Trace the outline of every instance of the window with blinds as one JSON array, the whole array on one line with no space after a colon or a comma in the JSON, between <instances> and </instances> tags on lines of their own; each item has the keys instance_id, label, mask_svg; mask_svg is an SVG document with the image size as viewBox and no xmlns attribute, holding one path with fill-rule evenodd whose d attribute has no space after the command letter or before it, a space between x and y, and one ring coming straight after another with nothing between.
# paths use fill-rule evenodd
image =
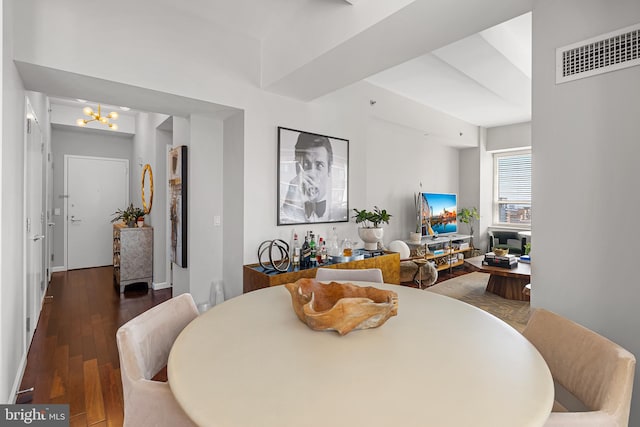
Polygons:
<instances>
[{"instance_id":1,"label":"window with blinds","mask_svg":"<svg viewBox=\"0 0 640 427\"><path fill-rule=\"evenodd\" d=\"M530 226L531 222L531 150L494 154L494 169L495 177L494 200L494 223L500 225L518 225Z\"/></svg>"}]
</instances>

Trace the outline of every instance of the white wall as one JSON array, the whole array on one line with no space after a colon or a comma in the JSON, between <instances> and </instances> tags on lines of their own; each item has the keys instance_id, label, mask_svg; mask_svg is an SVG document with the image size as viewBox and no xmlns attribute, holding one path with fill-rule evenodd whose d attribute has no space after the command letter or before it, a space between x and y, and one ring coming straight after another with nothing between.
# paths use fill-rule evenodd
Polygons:
<instances>
[{"instance_id":1,"label":"white wall","mask_svg":"<svg viewBox=\"0 0 640 427\"><path fill-rule=\"evenodd\" d=\"M517 124L488 128L487 131L487 150L492 151L505 150L531 147L531 122L526 122Z\"/></svg>"},{"instance_id":2,"label":"white wall","mask_svg":"<svg viewBox=\"0 0 640 427\"><path fill-rule=\"evenodd\" d=\"M244 234L243 214L244 210L244 198L238 196L244 193L245 170L244 165L244 113L237 113L223 121L223 180L224 184L223 193L223 213L221 218L223 230L223 285L226 298L237 296L242 293L242 272L239 268L236 260L243 259Z\"/></svg>"},{"instance_id":3,"label":"white wall","mask_svg":"<svg viewBox=\"0 0 640 427\"><path fill-rule=\"evenodd\" d=\"M459 177L460 175L459 190L458 209L476 207L480 215L483 216L488 214L480 209L480 186L481 182L478 178L481 171L480 148L470 148L459 150ZM479 236L483 234L480 229L478 220L474 220L473 226L474 230L474 245L481 248ZM459 223L459 232L465 234L470 234L470 224Z\"/></svg>"},{"instance_id":4,"label":"white wall","mask_svg":"<svg viewBox=\"0 0 640 427\"><path fill-rule=\"evenodd\" d=\"M480 133L479 155L480 165L479 185L480 215L479 226L480 242L475 245L482 250L489 251L489 241L487 233L487 229L493 222L493 187L494 183L493 164L493 157L491 153L487 151L487 133L486 129L482 129Z\"/></svg>"},{"instance_id":5,"label":"white wall","mask_svg":"<svg viewBox=\"0 0 640 427\"><path fill-rule=\"evenodd\" d=\"M638 190L637 161L640 155L638 140L640 133L640 66L633 67L559 85L555 85L555 48L566 45L640 22L640 3L636 0L620 0L613 3L605 0L538 0L533 11L533 202L535 206L532 228L535 238L535 262L532 266L532 305L547 308L591 328L623 346L640 358L640 343L637 330L640 323L638 274L635 267L638 257L632 246L640 239L640 230L633 219L640 210L640 194ZM636 370L630 426L640 426L640 369ZM569 245L572 249L560 248L562 244Z\"/></svg>"},{"instance_id":6,"label":"white wall","mask_svg":"<svg viewBox=\"0 0 640 427\"><path fill-rule=\"evenodd\" d=\"M2 193L0 215L0 257L1 261L0 272L0 402L6 403L14 401L16 375L21 371L26 353L24 323L23 268L24 227L20 226L24 220L23 206L24 170L24 157L23 153L24 135L25 94L23 84L13 63L12 8L14 2L2 1L2 101L1 120L2 143L0 179Z\"/></svg>"},{"instance_id":7,"label":"white wall","mask_svg":"<svg viewBox=\"0 0 640 427\"><path fill-rule=\"evenodd\" d=\"M353 208L372 210L374 205L387 209L393 216L389 224L384 226L385 230L384 243L387 244L393 240L409 238L409 233L415 231L415 208L413 195L420 190L419 184L422 183L422 191L429 192L459 193L458 180L458 149L433 143L420 132L373 118L367 122L365 161L360 163L356 157L350 162L355 165L362 163L366 170L366 197L362 205L353 204ZM360 241L355 233L355 241Z\"/></svg>"},{"instance_id":8,"label":"white wall","mask_svg":"<svg viewBox=\"0 0 640 427\"><path fill-rule=\"evenodd\" d=\"M460 192L459 207L477 207L480 217L474 224L474 247L484 251L488 250L488 239L487 230L493 221L493 158L491 153L487 151L487 129L480 127L478 138L479 147L475 148L468 148L460 150ZM466 233L469 227L463 224L462 232Z\"/></svg>"},{"instance_id":9,"label":"white wall","mask_svg":"<svg viewBox=\"0 0 640 427\"><path fill-rule=\"evenodd\" d=\"M222 218L223 186L223 124L221 120L211 117L199 115L192 115L190 119L189 174L192 179L189 183L188 195L189 199L188 246L190 290L196 303L208 302L210 295L209 289L213 281L223 279L222 262L223 256L222 225L214 225L214 218Z\"/></svg>"},{"instance_id":10,"label":"white wall","mask_svg":"<svg viewBox=\"0 0 640 427\"><path fill-rule=\"evenodd\" d=\"M168 209L166 205L166 194L168 187L168 183L166 171L167 155L167 146L171 144L172 135L165 131L159 131L158 127L167 120L168 116L155 113L138 113L136 120L136 131L133 141L133 158L131 180L131 202L142 208L141 187L143 166L149 163L153 177L154 191L152 205L148 185L146 189L145 198L148 208L151 203L151 212L145 218L146 223L154 228L153 239L154 244L153 281L153 289L168 287L167 278L167 229ZM144 181L149 183L149 175Z\"/></svg>"},{"instance_id":11,"label":"white wall","mask_svg":"<svg viewBox=\"0 0 640 427\"><path fill-rule=\"evenodd\" d=\"M150 224L154 226L154 274L153 279L155 288L162 288L170 286L169 246L168 241L170 231L169 220L169 209L167 203L168 186L167 161L167 148L171 146L172 136L172 131L156 129L156 166L153 170L155 191L152 211L149 217Z\"/></svg>"},{"instance_id":12,"label":"white wall","mask_svg":"<svg viewBox=\"0 0 640 427\"><path fill-rule=\"evenodd\" d=\"M130 180L134 180L138 183L135 172L137 168L132 159L133 145L132 137L105 131L87 130L76 126L70 127L63 127L55 126L52 131L53 188L53 209L60 209L60 215L53 215L52 219L55 224L53 235L53 248L54 260L52 265L56 267L65 267L64 240L65 205L64 192L64 154L125 159L129 160Z\"/></svg>"}]
</instances>

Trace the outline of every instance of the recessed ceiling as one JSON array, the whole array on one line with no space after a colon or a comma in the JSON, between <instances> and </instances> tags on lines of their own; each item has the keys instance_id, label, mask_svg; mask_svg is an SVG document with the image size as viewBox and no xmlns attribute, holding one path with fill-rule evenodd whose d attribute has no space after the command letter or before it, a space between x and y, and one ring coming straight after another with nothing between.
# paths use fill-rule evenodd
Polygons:
<instances>
[{"instance_id":1,"label":"recessed ceiling","mask_svg":"<svg viewBox=\"0 0 640 427\"><path fill-rule=\"evenodd\" d=\"M531 120L531 14L530 12L368 77L366 81L389 91L478 126L490 127L527 121ZM211 0L196 0L176 3L172 0L158 0L155 4L192 16L233 33L258 40L263 46L274 33L298 20L307 21L303 16L311 11L323 11L328 7L335 7L345 13L359 14L365 12L361 4L349 5L346 0L238 0L234 2ZM302 95L282 89L281 93L308 100L314 99L313 95ZM310 87L310 80L306 77L304 87ZM435 12L435 4L426 9ZM327 22L325 27L332 28L331 23ZM390 39L399 36L387 34ZM325 8L315 9L324 3ZM275 92L280 91L276 84ZM331 74L326 72L325 79ZM314 74L316 80L321 78Z\"/></svg>"},{"instance_id":2,"label":"recessed ceiling","mask_svg":"<svg viewBox=\"0 0 640 427\"><path fill-rule=\"evenodd\" d=\"M367 78L368 82L478 126L491 127L531 120L531 12L523 15L401 64Z\"/></svg>"},{"instance_id":3,"label":"recessed ceiling","mask_svg":"<svg viewBox=\"0 0 640 427\"><path fill-rule=\"evenodd\" d=\"M304 101L310 101L362 80L408 99L475 125L488 127L531 120L531 14L520 15L531 8L531 0L486 0L481 4L473 0L464 0L455 6L428 0L399 0L392 2L333 0L195 0L177 3L172 0L139 0L134 14L153 9L153 19L145 21L147 32L159 31L153 23L173 19L177 29L193 40L211 33L226 49L213 49L205 66L210 64L245 78L262 89ZM186 98L88 75L65 72L55 67L30 62L27 48L24 61L16 57L14 61L27 88L60 97L96 99L112 105L127 105L139 111L152 111L183 116L195 113L234 114L235 109L194 98ZM133 39L140 38L135 26L126 35ZM236 62L239 55L256 58ZM489 27L518 15L519 17L493 27ZM204 57L209 54L202 48L197 54ZM73 0L65 0L64 5L71 7Z\"/></svg>"}]
</instances>

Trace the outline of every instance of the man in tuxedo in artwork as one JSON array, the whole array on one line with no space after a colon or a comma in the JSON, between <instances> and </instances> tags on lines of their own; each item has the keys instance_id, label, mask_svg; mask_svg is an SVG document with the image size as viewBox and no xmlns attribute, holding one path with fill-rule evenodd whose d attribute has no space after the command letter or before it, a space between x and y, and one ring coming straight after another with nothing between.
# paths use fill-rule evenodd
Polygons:
<instances>
[{"instance_id":1,"label":"man in tuxedo in artwork","mask_svg":"<svg viewBox=\"0 0 640 427\"><path fill-rule=\"evenodd\" d=\"M341 213L340 205L334 206L330 201L331 175L331 170L333 163L333 151L331 143L327 137L303 132L298 135L295 147L296 175L289 184L288 190L280 211L281 223L304 223L327 222L346 218L346 206Z\"/></svg>"}]
</instances>

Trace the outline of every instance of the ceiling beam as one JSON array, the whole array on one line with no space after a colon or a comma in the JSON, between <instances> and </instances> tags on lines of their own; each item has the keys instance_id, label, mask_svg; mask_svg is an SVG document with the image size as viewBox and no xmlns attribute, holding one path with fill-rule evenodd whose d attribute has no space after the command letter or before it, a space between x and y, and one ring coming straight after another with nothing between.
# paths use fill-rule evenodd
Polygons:
<instances>
[{"instance_id":1,"label":"ceiling beam","mask_svg":"<svg viewBox=\"0 0 640 427\"><path fill-rule=\"evenodd\" d=\"M529 11L532 7L532 0L488 0L481 2L466 0L453 9L447 1L439 3L428 0L415 0L396 12L322 53L297 52L291 45L282 45L283 52L271 46L263 57L263 74L262 87L270 91L305 101L309 101L366 78L378 72L476 33ZM273 73L272 61L288 57L289 66ZM290 58L298 54L301 58L296 61Z\"/></svg>"}]
</instances>

